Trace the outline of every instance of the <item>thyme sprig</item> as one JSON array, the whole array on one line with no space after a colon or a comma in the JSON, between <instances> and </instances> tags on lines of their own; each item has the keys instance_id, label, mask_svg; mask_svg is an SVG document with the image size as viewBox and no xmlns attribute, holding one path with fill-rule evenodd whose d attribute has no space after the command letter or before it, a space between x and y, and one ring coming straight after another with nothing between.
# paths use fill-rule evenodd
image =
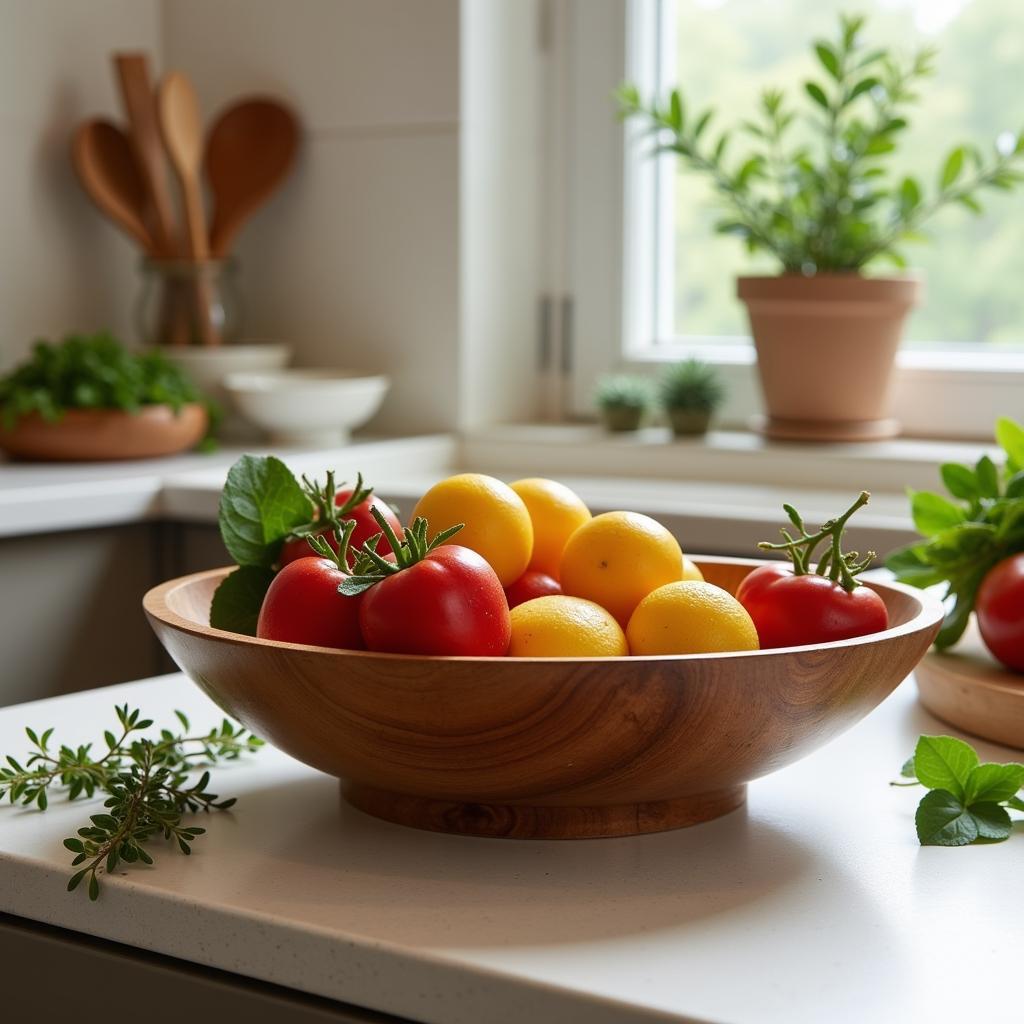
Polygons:
<instances>
[{"instance_id":1,"label":"thyme sprig","mask_svg":"<svg viewBox=\"0 0 1024 1024\"><path fill-rule=\"evenodd\" d=\"M115 708L120 729L104 731L105 754L93 755L93 744L51 748L52 727L39 734L31 728L24 730L33 748L22 763L9 754L0 768L0 801L6 796L11 804L47 810L49 794L56 788L66 793L68 800L93 797L97 791L107 793L105 812L89 816L91 823L64 840L64 846L75 855L71 866L83 865L67 882L71 892L87 879L90 899L97 900L100 891L99 872L112 873L120 862L153 864L153 858L143 846L160 836L175 841L183 854L191 854L191 844L205 829L182 824L185 814L214 809L226 810L235 804L235 798L223 800L208 790L210 775L205 769L196 781L190 781L194 772L222 761L231 761L261 748L263 741L226 719L208 732L189 735L191 727L185 713L174 711L184 732L161 729L159 739L136 735L154 726L151 719L140 719L140 711L125 704Z\"/></svg>"}]
</instances>

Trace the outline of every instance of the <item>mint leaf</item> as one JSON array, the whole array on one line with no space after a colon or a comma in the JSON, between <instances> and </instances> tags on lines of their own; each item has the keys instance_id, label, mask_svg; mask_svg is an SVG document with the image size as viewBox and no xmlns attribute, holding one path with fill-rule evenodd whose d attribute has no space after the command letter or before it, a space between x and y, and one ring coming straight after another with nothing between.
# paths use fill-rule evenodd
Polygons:
<instances>
[{"instance_id":1,"label":"mint leaf","mask_svg":"<svg viewBox=\"0 0 1024 1024\"><path fill-rule=\"evenodd\" d=\"M925 537L931 537L951 527L957 526L967 518L961 508L937 494L926 491L911 491L911 512L915 528Z\"/></svg>"},{"instance_id":2,"label":"mint leaf","mask_svg":"<svg viewBox=\"0 0 1024 1024\"><path fill-rule=\"evenodd\" d=\"M976 826L979 839L991 841L1002 841L1008 838L1012 831L1012 821L1004 808L993 802L979 802L973 804L968 808L968 812L974 820Z\"/></svg>"},{"instance_id":3,"label":"mint leaf","mask_svg":"<svg viewBox=\"0 0 1024 1024\"><path fill-rule=\"evenodd\" d=\"M218 520L223 541L230 555L240 565L271 567L284 539L293 528L308 522L312 516L312 507L308 498L286 465L276 457L244 455L231 467L221 496Z\"/></svg>"},{"instance_id":4,"label":"mint leaf","mask_svg":"<svg viewBox=\"0 0 1024 1024\"><path fill-rule=\"evenodd\" d=\"M258 566L241 566L225 577L214 593L210 611L210 625L214 628L255 637L259 613L265 596L275 574L272 570Z\"/></svg>"},{"instance_id":5,"label":"mint leaf","mask_svg":"<svg viewBox=\"0 0 1024 1024\"><path fill-rule=\"evenodd\" d=\"M1024 801L1018 797L1015 796L1005 801L1006 806L1019 811L1024 811Z\"/></svg>"},{"instance_id":6,"label":"mint leaf","mask_svg":"<svg viewBox=\"0 0 1024 1024\"><path fill-rule=\"evenodd\" d=\"M989 802L1000 803L1013 797L1024 785L1024 765L1013 763L1004 764L986 763L978 766L971 771L965 787L965 801L969 806L979 802Z\"/></svg>"},{"instance_id":7,"label":"mint leaf","mask_svg":"<svg viewBox=\"0 0 1024 1024\"><path fill-rule=\"evenodd\" d=\"M946 736L920 736L915 749L914 764L917 777L928 789L948 791L960 802L964 801L967 781L973 770L978 766L979 758L971 746L957 739Z\"/></svg>"},{"instance_id":8,"label":"mint leaf","mask_svg":"<svg viewBox=\"0 0 1024 1024\"><path fill-rule=\"evenodd\" d=\"M916 774L914 761L914 757L912 755L904 764L901 769L900 776L912 779L916 779Z\"/></svg>"},{"instance_id":9,"label":"mint leaf","mask_svg":"<svg viewBox=\"0 0 1024 1024\"><path fill-rule=\"evenodd\" d=\"M915 818L918 837L921 845L951 847L968 845L978 839L979 829L977 820L952 793L941 789L936 789L924 795L918 807Z\"/></svg>"}]
</instances>

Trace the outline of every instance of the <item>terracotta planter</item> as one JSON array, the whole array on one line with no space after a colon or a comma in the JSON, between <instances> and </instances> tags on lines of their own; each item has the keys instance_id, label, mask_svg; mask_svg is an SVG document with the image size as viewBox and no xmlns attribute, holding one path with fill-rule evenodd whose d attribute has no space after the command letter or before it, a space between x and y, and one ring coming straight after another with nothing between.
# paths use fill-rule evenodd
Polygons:
<instances>
[{"instance_id":1,"label":"terracotta planter","mask_svg":"<svg viewBox=\"0 0 1024 1024\"><path fill-rule=\"evenodd\" d=\"M147 458L175 454L195 446L205 434L208 420L205 406L194 403L184 405L177 414L167 405L145 405L136 413L98 409L66 411L57 422L48 422L36 413L21 417L10 431L0 428L0 448L12 458L39 461L96 461Z\"/></svg>"},{"instance_id":2,"label":"terracotta planter","mask_svg":"<svg viewBox=\"0 0 1024 1024\"><path fill-rule=\"evenodd\" d=\"M668 408L667 414L675 437L689 437L702 435L706 433L710 424L711 412L706 410L698 410L679 408Z\"/></svg>"},{"instance_id":3,"label":"terracotta planter","mask_svg":"<svg viewBox=\"0 0 1024 1024\"><path fill-rule=\"evenodd\" d=\"M923 283L914 277L870 278L851 273L738 278L737 295L747 306L767 416L762 428L769 437L806 440L870 440L897 435L900 426L888 413L889 388L905 317L920 298Z\"/></svg>"}]
</instances>

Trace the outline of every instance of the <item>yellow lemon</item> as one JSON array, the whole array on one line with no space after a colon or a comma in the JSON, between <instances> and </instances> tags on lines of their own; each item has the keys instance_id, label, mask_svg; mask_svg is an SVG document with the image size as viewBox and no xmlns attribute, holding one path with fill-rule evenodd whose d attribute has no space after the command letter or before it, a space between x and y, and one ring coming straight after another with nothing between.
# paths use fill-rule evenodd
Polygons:
<instances>
[{"instance_id":1,"label":"yellow lemon","mask_svg":"<svg viewBox=\"0 0 1024 1024\"><path fill-rule=\"evenodd\" d=\"M413 511L412 518L423 516L429 523L429 537L461 522L465 526L447 542L470 548L485 558L495 571L503 586L507 586L519 578L529 563L533 548L533 529L529 513L522 499L505 483L487 475L468 473L452 476L434 485L420 499Z\"/></svg>"},{"instance_id":2,"label":"yellow lemon","mask_svg":"<svg viewBox=\"0 0 1024 1024\"><path fill-rule=\"evenodd\" d=\"M626 631L631 655L695 654L755 650L759 648L756 629L748 613L734 597L722 588L700 581L680 581L663 586L650 593L638 604L629 621Z\"/></svg>"},{"instance_id":3,"label":"yellow lemon","mask_svg":"<svg viewBox=\"0 0 1024 1024\"><path fill-rule=\"evenodd\" d=\"M541 478L529 478L512 482L510 486L524 502L530 515L534 533L533 553L528 568L558 579L562 553L571 534L591 518L591 513L583 501L568 487L555 481Z\"/></svg>"},{"instance_id":4,"label":"yellow lemon","mask_svg":"<svg viewBox=\"0 0 1024 1024\"><path fill-rule=\"evenodd\" d=\"M642 599L658 587L682 579L683 556L678 543L670 532L654 519L638 513L618 511L595 516L572 534L563 552L560 573L563 593L594 601L612 613L623 627Z\"/></svg>"},{"instance_id":5,"label":"yellow lemon","mask_svg":"<svg viewBox=\"0 0 1024 1024\"><path fill-rule=\"evenodd\" d=\"M629 653L625 635L615 618L603 608L589 600L561 595L550 595L529 601L511 610L511 639L508 654L514 657L541 657L556 658L624 656Z\"/></svg>"}]
</instances>

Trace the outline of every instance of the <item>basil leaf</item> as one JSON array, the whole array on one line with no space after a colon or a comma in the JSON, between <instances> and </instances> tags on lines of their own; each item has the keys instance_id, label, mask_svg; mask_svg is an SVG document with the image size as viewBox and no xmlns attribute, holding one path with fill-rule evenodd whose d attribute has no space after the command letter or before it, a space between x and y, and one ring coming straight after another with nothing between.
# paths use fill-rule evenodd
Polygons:
<instances>
[{"instance_id":1,"label":"basil leaf","mask_svg":"<svg viewBox=\"0 0 1024 1024\"><path fill-rule=\"evenodd\" d=\"M995 438L1006 453L1009 467L1013 473L1024 469L1024 427L1005 416L997 420L995 428Z\"/></svg>"},{"instance_id":2,"label":"basil leaf","mask_svg":"<svg viewBox=\"0 0 1024 1024\"><path fill-rule=\"evenodd\" d=\"M984 455L976 463L975 472L981 497L995 498L999 497L999 473L990 456Z\"/></svg>"},{"instance_id":3,"label":"basil leaf","mask_svg":"<svg viewBox=\"0 0 1024 1024\"><path fill-rule=\"evenodd\" d=\"M1015 796L1005 801L1007 807L1024 812L1024 801L1018 797Z\"/></svg>"},{"instance_id":4,"label":"basil leaf","mask_svg":"<svg viewBox=\"0 0 1024 1024\"><path fill-rule=\"evenodd\" d=\"M916 775L913 755L904 763L899 774L903 777L912 779L916 779Z\"/></svg>"},{"instance_id":5,"label":"basil leaf","mask_svg":"<svg viewBox=\"0 0 1024 1024\"><path fill-rule=\"evenodd\" d=\"M223 541L230 555L238 564L269 567L274 563L283 541L293 528L308 522L312 516L312 504L286 465L276 457L244 455L231 467L221 496L218 520Z\"/></svg>"},{"instance_id":6,"label":"basil leaf","mask_svg":"<svg viewBox=\"0 0 1024 1024\"><path fill-rule=\"evenodd\" d=\"M911 513L915 527L923 536L930 537L965 521L966 515L963 510L938 494L926 491L911 492Z\"/></svg>"},{"instance_id":7,"label":"basil leaf","mask_svg":"<svg viewBox=\"0 0 1024 1024\"><path fill-rule=\"evenodd\" d=\"M271 569L257 566L242 566L232 572L223 580L214 593L210 611L210 625L214 628L255 637L260 610L268 589L275 575Z\"/></svg>"},{"instance_id":8,"label":"basil leaf","mask_svg":"<svg viewBox=\"0 0 1024 1024\"><path fill-rule=\"evenodd\" d=\"M978 483L975 474L969 467L955 463L945 463L940 468L941 477L948 491L954 496L966 500L973 500L979 497Z\"/></svg>"},{"instance_id":9,"label":"basil leaf","mask_svg":"<svg viewBox=\"0 0 1024 1024\"><path fill-rule=\"evenodd\" d=\"M973 770L979 765L978 755L970 745L952 737L944 736L920 736L916 746L914 756L914 765L918 780L930 789L947 791L960 801L964 800L967 782Z\"/></svg>"},{"instance_id":10,"label":"basil leaf","mask_svg":"<svg viewBox=\"0 0 1024 1024\"><path fill-rule=\"evenodd\" d=\"M978 822L973 814L967 810L956 796L942 789L935 789L925 795L920 802L914 818L920 845L952 847L968 845L976 840L979 834Z\"/></svg>"},{"instance_id":11,"label":"basil leaf","mask_svg":"<svg viewBox=\"0 0 1024 1024\"><path fill-rule=\"evenodd\" d=\"M972 804L966 812L973 818L977 829L978 838L993 842L1005 840L1010 836L1013 824L1006 810L994 802L980 802Z\"/></svg>"},{"instance_id":12,"label":"basil leaf","mask_svg":"<svg viewBox=\"0 0 1024 1024\"><path fill-rule=\"evenodd\" d=\"M1010 799L1024 786L1024 765L1015 763L1002 764L986 763L978 766L971 771L965 789L965 800L969 806L979 802L993 802L997 803Z\"/></svg>"},{"instance_id":13,"label":"basil leaf","mask_svg":"<svg viewBox=\"0 0 1024 1024\"><path fill-rule=\"evenodd\" d=\"M1019 470L1008 479L1005 490L1005 498L1012 499L1024 498L1024 470Z\"/></svg>"},{"instance_id":14,"label":"basil leaf","mask_svg":"<svg viewBox=\"0 0 1024 1024\"><path fill-rule=\"evenodd\" d=\"M914 544L892 552L885 560L886 567L892 571L900 582L923 588L939 583L946 579L946 575L928 562L925 556L926 545Z\"/></svg>"}]
</instances>

